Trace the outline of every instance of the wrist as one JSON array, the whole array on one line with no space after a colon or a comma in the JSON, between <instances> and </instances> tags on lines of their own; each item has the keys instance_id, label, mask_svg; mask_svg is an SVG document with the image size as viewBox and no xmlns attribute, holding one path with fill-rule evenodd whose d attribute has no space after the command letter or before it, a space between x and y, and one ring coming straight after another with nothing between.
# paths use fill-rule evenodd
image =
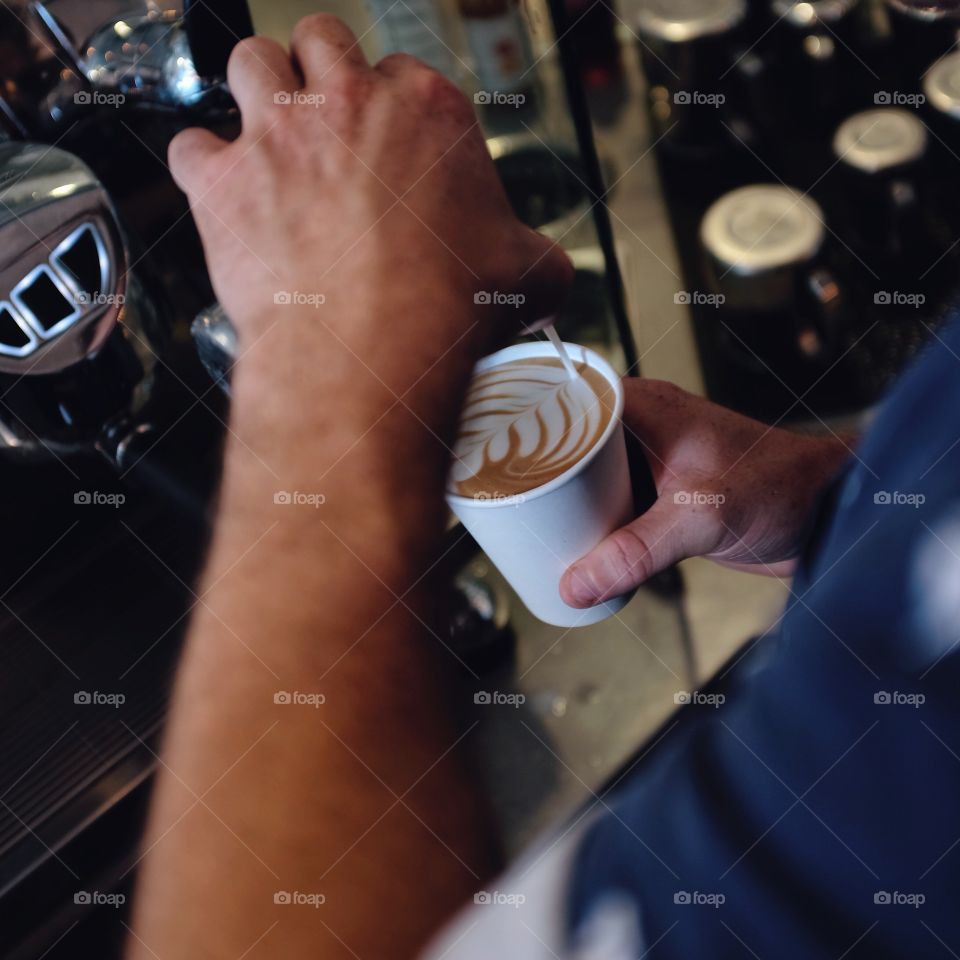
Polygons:
<instances>
[{"instance_id":1,"label":"wrist","mask_svg":"<svg viewBox=\"0 0 960 960\"><path fill-rule=\"evenodd\" d=\"M475 362L495 346L508 327L501 310L473 302L473 284L440 280L424 291L410 290L392 297L387 283L382 290L359 292L351 298L332 295L316 306L274 305L256 317L246 316L236 321L239 336L238 357L232 374L233 418L238 428L248 423L261 429L268 420L273 430L283 430L288 419L322 421L327 408L336 410L336 421L362 431L393 407L408 408L426 431L449 429L450 410L458 406ZM401 337L398 330L417 331Z\"/></svg>"}]
</instances>

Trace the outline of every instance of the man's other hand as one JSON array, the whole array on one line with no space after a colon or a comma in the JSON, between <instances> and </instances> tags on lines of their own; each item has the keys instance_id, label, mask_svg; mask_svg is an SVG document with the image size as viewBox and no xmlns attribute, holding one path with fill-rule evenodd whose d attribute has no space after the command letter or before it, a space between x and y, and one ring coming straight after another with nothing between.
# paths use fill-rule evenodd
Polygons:
<instances>
[{"instance_id":1,"label":"man's other hand","mask_svg":"<svg viewBox=\"0 0 960 960\"><path fill-rule=\"evenodd\" d=\"M624 425L642 442L659 496L650 510L614 533L568 570L560 587L566 603L583 608L623 594L679 560L702 555L730 566L776 575L789 574L812 501L851 452L847 440L803 435L764 425L660 380L626 379Z\"/></svg>"}]
</instances>

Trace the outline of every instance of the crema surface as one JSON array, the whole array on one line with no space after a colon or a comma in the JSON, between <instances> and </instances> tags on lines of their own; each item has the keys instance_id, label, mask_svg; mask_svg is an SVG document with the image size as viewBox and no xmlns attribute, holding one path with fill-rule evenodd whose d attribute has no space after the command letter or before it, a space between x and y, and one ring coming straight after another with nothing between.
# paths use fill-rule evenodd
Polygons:
<instances>
[{"instance_id":1,"label":"crema surface","mask_svg":"<svg viewBox=\"0 0 960 960\"><path fill-rule=\"evenodd\" d=\"M597 444L612 416L615 400L614 389L602 374L582 363L576 365L580 376L571 379L559 359L540 357L509 361L473 377L460 425L450 481L451 490L458 495L475 498L509 496L529 491L552 480L576 464Z\"/></svg>"}]
</instances>

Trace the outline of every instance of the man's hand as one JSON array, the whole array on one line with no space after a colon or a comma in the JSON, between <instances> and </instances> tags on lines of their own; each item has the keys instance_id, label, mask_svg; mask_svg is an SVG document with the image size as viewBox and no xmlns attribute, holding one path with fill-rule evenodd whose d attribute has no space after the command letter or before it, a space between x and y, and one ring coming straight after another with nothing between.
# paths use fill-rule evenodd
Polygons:
<instances>
[{"instance_id":1,"label":"man's hand","mask_svg":"<svg viewBox=\"0 0 960 960\"><path fill-rule=\"evenodd\" d=\"M769 427L661 381L633 379L624 382L626 397L624 423L643 443L659 497L646 513L614 533L568 570L561 587L565 602L584 608L627 592L668 566L686 557L705 556L727 565L763 573L787 574L799 549L802 528L813 499L851 452L846 441L834 438L818 438Z\"/></svg>"},{"instance_id":2,"label":"man's hand","mask_svg":"<svg viewBox=\"0 0 960 960\"><path fill-rule=\"evenodd\" d=\"M525 323L555 312L573 274L569 260L559 248L515 219L493 166L472 108L450 81L414 58L396 53L371 68L347 26L333 16L318 13L299 22L291 38L291 57L274 41L256 36L239 42L229 61L228 82L242 112L242 135L230 144L201 129L184 130L170 145L171 170L190 200L203 241L214 290L239 329L241 358L236 371L238 403L252 390L259 399L281 393L285 408L309 406L313 395L349 385L353 409L362 408L368 395L379 408L385 395L402 396L435 363L463 380L473 362ZM452 404L448 377L441 376L411 404L428 426L446 428ZM474 303L477 292L521 294L519 308Z\"/></svg>"}]
</instances>

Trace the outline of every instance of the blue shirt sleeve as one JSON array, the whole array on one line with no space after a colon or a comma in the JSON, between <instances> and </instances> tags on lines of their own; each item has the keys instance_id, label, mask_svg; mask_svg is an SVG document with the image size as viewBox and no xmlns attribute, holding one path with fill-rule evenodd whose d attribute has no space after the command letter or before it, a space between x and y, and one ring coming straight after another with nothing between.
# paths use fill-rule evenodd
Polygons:
<instances>
[{"instance_id":1,"label":"blue shirt sleeve","mask_svg":"<svg viewBox=\"0 0 960 960\"><path fill-rule=\"evenodd\" d=\"M612 810L593 823L580 843L568 888L569 930L574 935L602 903L617 895L634 905L650 958L876 959L960 956L960 714L958 710L960 622L960 323L955 319L933 334L931 344L896 384L848 468L823 500L794 581L789 604L776 632L757 641L710 685L716 697L681 710L681 721L609 801Z\"/></svg>"}]
</instances>

